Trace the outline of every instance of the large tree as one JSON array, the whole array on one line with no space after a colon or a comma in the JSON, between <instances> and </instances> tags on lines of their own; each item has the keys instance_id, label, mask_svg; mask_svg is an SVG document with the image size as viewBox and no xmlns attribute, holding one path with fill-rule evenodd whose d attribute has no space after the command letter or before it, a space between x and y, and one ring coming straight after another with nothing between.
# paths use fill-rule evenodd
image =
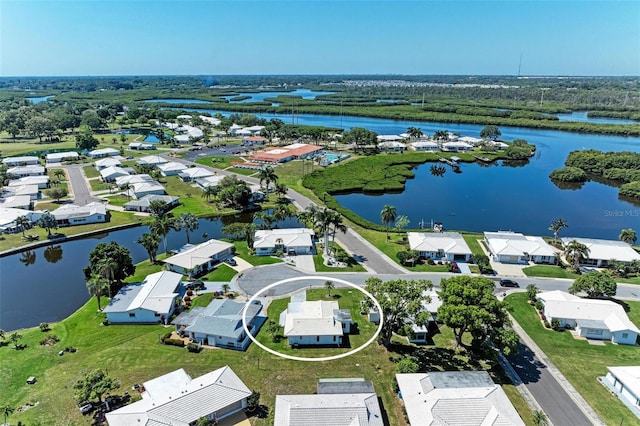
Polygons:
<instances>
[{"instance_id":1,"label":"large tree","mask_svg":"<svg viewBox=\"0 0 640 426\"><path fill-rule=\"evenodd\" d=\"M51 229L57 229L58 225L56 220L54 216L50 213L49 212L45 212L40 218L37 223L38 226L42 228L46 229L47 233L50 238L51 235Z\"/></svg>"},{"instance_id":2,"label":"large tree","mask_svg":"<svg viewBox=\"0 0 640 426\"><path fill-rule=\"evenodd\" d=\"M99 141L93 136L93 132L89 126L85 125L81 125L78 132L76 136L76 148L79 150L85 150L89 151L95 149L99 145Z\"/></svg>"},{"instance_id":3,"label":"large tree","mask_svg":"<svg viewBox=\"0 0 640 426\"><path fill-rule=\"evenodd\" d=\"M101 404L103 395L113 390L117 389L120 385L118 381L110 377L107 373L100 369L96 369L87 373L73 385L75 392L75 397L78 402L89 401L96 399L96 397Z\"/></svg>"},{"instance_id":4,"label":"large tree","mask_svg":"<svg viewBox=\"0 0 640 426\"><path fill-rule=\"evenodd\" d=\"M557 242L559 232L564 228L568 227L568 225L564 219L560 218L553 220L549 228L553 233L554 235L554 240L556 240Z\"/></svg>"},{"instance_id":5,"label":"large tree","mask_svg":"<svg viewBox=\"0 0 640 426\"><path fill-rule=\"evenodd\" d=\"M564 248L564 253L565 257L571 264L573 268L577 270L580 264L588 257L590 252L589 248L585 245L575 240L571 240Z\"/></svg>"},{"instance_id":6,"label":"large tree","mask_svg":"<svg viewBox=\"0 0 640 426\"><path fill-rule=\"evenodd\" d=\"M353 143L355 152L357 149L363 147L367 145L377 145L377 135L376 133L366 129L358 127L354 127L344 134L343 139L342 139L344 143Z\"/></svg>"},{"instance_id":7,"label":"large tree","mask_svg":"<svg viewBox=\"0 0 640 426\"><path fill-rule=\"evenodd\" d=\"M272 166L268 165L260 169L259 174L259 180L261 186L264 181L266 184L266 191L268 195L270 185L272 182L277 183L278 177L275 172Z\"/></svg>"},{"instance_id":8,"label":"large tree","mask_svg":"<svg viewBox=\"0 0 640 426\"><path fill-rule=\"evenodd\" d=\"M417 127L409 127L407 131L407 133L410 137L412 139L416 140L422 137L423 135L423 133L421 129Z\"/></svg>"},{"instance_id":9,"label":"large tree","mask_svg":"<svg viewBox=\"0 0 640 426\"><path fill-rule=\"evenodd\" d=\"M161 237L163 241L164 248L164 252L168 254L167 247L167 236L171 230L175 228L175 219L171 213L160 215L153 215L153 220L149 227L150 231L155 234Z\"/></svg>"},{"instance_id":10,"label":"large tree","mask_svg":"<svg viewBox=\"0 0 640 426\"><path fill-rule=\"evenodd\" d=\"M427 292L432 288L432 283L427 280L392 280L384 282L378 277L369 277L365 283L365 290L372 294L382 307L383 323L380 337L383 344L389 347L393 333L402 330L409 333L411 324L426 326L431 315L423 308L423 302L431 302ZM366 298L363 304L366 309L371 309L374 305L372 300Z\"/></svg>"},{"instance_id":11,"label":"large tree","mask_svg":"<svg viewBox=\"0 0 640 426\"><path fill-rule=\"evenodd\" d=\"M627 244L634 245L637 240L637 236L636 231L630 228L626 229L622 229L619 236L619 240L620 240L627 243Z\"/></svg>"},{"instance_id":12,"label":"large tree","mask_svg":"<svg viewBox=\"0 0 640 426\"><path fill-rule=\"evenodd\" d=\"M501 133L498 127L494 125L488 125L483 127L483 128L480 132L480 137L483 139L495 140L499 138L501 135Z\"/></svg>"},{"instance_id":13,"label":"large tree","mask_svg":"<svg viewBox=\"0 0 640 426\"><path fill-rule=\"evenodd\" d=\"M22 231L22 234L24 238L25 236L25 230L30 228L31 226L31 220L25 215L23 215L16 218L15 223L16 227Z\"/></svg>"},{"instance_id":14,"label":"large tree","mask_svg":"<svg viewBox=\"0 0 640 426\"><path fill-rule=\"evenodd\" d=\"M187 243L190 243L190 232L196 231L199 227L199 223L197 217L192 213L183 213L178 216L175 221L174 226L176 230L184 230L186 234L186 239Z\"/></svg>"},{"instance_id":15,"label":"large tree","mask_svg":"<svg viewBox=\"0 0 640 426\"><path fill-rule=\"evenodd\" d=\"M129 250L125 247L121 246L114 241L107 243L103 242L98 244L89 254L89 265L84 268L85 280L90 279L93 274L98 274L103 275L105 272L105 262L115 262L118 267L114 267L113 280L116 282L120 282L129 276L134 274L135 270Z\"/></svg>"},{"instance_id":16,"label":"large tree","mask_svg":"<svg viewBox=\"0 0 640 426\"><path fill-rule=\"evenodd\" d=\"M614 279L606 272L591 272L580 276L574 281L574 282L569 289L570 294L582 293L586 293L588 298L610 297L615 296L617 289L617 285Z\"/></svg>"},{"instance_id":17,"label":"large tree","mask_svg":"<svg viewBox=\"0 0 640 426\"><path fill-rule=\"evenodd\" d=\"M151 233L143 233L135 242L143 246L149 256L149 260L152 264L156 263L156 255L160 242L160 238L157 234Z\"/></svg>"},{"instance_id":18,"label":"large tree","mask_svg":"<svg viewBox=\"0 0 640 426\"><path fill-rule=\"evenodd\" d=\"M462 345L463 335L469 332L473 339L473 345L479 345L488 338L492 340L494 344L508 355L517 349L518 338L512 330L504 328L511 324L505 305L493 293L496 284L490 279L481 277L459 276L441 280L441 290L439 294L443 304L438 310L438 320L453 330L457 345Z\"/></svg>"},{"instance_id":19,"label":"large tree","mask_svg":"<svg viewBox=\"0 0 640 426\"><path fill-rule=\"evenodd\" d=\"M102 274L96 273L91 276L86 282L87 288L91 296L95 296L97 301L98 306L98 310L102 311L101 306L101 296L103 295L103 291L109 286L109 282Z\"/></svg>"},{"instance_id":20,"label":"large tree","mask_svg":"<svg viewBox=\"0 0 640 426\"><path fill-rule=\"evenodd\" d=\"M391 224L396 220L397 215L397 211L395 207L390 205L384 205L384 206L380 213L381 220L386 228L386 237L388 241L389 237L389 232Z\"/></svg>"}]
</instances>

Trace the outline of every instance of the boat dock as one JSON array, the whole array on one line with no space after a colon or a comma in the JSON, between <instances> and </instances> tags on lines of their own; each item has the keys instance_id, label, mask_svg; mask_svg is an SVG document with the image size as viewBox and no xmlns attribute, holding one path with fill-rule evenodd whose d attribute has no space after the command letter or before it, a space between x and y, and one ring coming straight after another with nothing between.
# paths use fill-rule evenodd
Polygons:
<instances>
[{"instance_id":1,"label":"boat dock","mask_svg":"<svg viewBox=\"0 0 640 426\"><path fill-rule=\"evenodd\" d=\"M450 165L454 171L459 171L460 169L460 167L456 160L459 158L455 157L452 157L451 159L443 158L439 158L439 161L446 164Z\"/></svg>"},{"instance_id":2,"label":"boat dock","mask_svg":"<svg viewBox=\"0 0 640 426\"><path fill-rule=\"evenodd\" d=\"M473 157L474 158L479 161L482 162L488 163L493 161L493 160L487 157L480 157L476 155L472 155Z\"/></svg>"}]
</instances>

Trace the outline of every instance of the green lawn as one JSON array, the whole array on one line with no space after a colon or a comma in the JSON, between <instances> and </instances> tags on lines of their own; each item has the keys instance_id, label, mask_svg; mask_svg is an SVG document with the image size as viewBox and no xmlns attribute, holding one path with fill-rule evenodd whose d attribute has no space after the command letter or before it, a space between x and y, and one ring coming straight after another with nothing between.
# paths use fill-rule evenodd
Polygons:
<instances>
[{"instance_id":1,"label":"green lawn","mask_svg":"<svg viewBox=\"0 0 640 426\"><path fill-rule=\"evenodd\" d=\"M221 263L212 271L203 277L200 277L202 281L229 282L237 273L237 271L229 266L223 263Z\"/></svg>"},{"instance_id":2,"label":"green lawn","mask_svg":"<svg viewBox=\"0 0 640 426\"><path fill-rule=\"evenodd\" d=\"M313 256L314 264L316 272L364 272L367 270L352 257L348 255L347 266L341 268L328 266L324 264L324 260L322 255L323 245L321 244L317 246L317 253ZM346 255L346 253L340 245L331 241L330 246L333 251L337 253L336 257L340 254Z\"/></svg>"},{"instance_id":3,"label":"green lawn","mask_svg":"<svg viewBox=\"0 0 640 426\"><path fill-rule=\"evenodd\" d=\"M521 270L528 276L541 277L562 278L566 278L573 279L577 278L579 275L570 272L557 266L547 265L533 265L535 266L526 267Z\"/></svg>"},{"instance_id":4,"label":"green lawn","mask_svg":"<svg viewBox=\"0 0 640 426\"><path fill-rule=\"evenodd\" d=\"M97 178L101 176L99 171L97 170L95 166L91 165L87 165L82 168L84 173L87 178Z\"/></svg>"},{"instance_id":5,"label":"green lawn","mask_svg":"<svg viewBox=\"0 0 640 426\"><path fill-rule=\"evenodd\" d=\"M201 157L196 159L195 162L196 163L223 170L229 167L232 167L232 162L243 162L243 159L241 157L229 156L210 156L208 157ZM253 170L252 173L256 173ZM242 170L241 168L237 170ZM237 171L233 170L235 172Z\"/></svg>"},{"instance_id":6,"label":"green lawn","mask_svg":"<svg viewBox=\"0 0 640 426\"><path fill-rule=\"evenodd\" d=\"M249 250L245 241L233 241L235 248L236 254L254 266L274 264L277 263L281 263L284 261L282 259L270 256L256 256L249 253Z\"/></svg>"},{"instance_id":7,"label":"green lawn","mask_svg":"<svg viewBox=\"0 0 640 426\"><path fill-rule=\"evenodd\" d=\"M606 424L637 424L637 418L615 397L603 386L597 382L597 377L606 375L606 366L633 365L640 365L640 352L637 346L615 345L608 342L603 346L591 345L586 340L575 340L568 331L558 332L544 329L533 307L528 304L526 293L517 293L507 296L506 301L514 308L511 312L517 322L521 325L591 406L601 417ZM626 302L630 310L628 314L630 318L636 325L640 325L640 302Z\"/></svg>"},{"instance_id":8,"label":"green lawn","mask_svg":"<svg viewBox=\"0 0 640 426\"><path fill-rule=\"evenodd\" d=\"M483 251L479 241L483 239L483 234L473 233L466 233L462 233L462 234L465 241L469 247L473 255L484 255L484 251Z\"/></svg>"}]
</instances>

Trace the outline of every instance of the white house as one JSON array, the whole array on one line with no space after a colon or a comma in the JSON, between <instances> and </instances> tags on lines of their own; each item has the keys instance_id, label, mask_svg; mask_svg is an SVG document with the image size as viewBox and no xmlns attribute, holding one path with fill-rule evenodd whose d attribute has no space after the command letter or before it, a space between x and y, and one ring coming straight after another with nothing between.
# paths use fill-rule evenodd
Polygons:
<instances>
[{"instance_id":1,"label":"white house","mask_svg":"<svg viewBox=\"0 0 640 426\"><path fill-rule=\"evenodd\" d=\"M209 177L214 175L213 171L200 167L192 167L184 169L178 173L178 177L185 182L195 181L199 179Z\"/></svg>"},{"instance_id":2,"label":"white house","mask_svg":"<svg viewBox=\"0 0 640 426\"><path fill-rule=\"evenodd\" d=\"M405 151L407 148L406 144L405 144L401 142L388 140L389 141L383 141L378 143L378 145L377 145L380 150L394 152L398 152Z\"/></svg>"},{"instance_id":3,"label":"white house","mask_svg":"<svg viewBox=\"0 0 640 426\"><path fill-rule=\"evenodd\" d=\"M94 164L97 170L99 171L109 167L121 167L122 163L118 159L110 157L105 157L107 158L102 158L95 161Z\"/></svg>"},{"instance_id":4,"label":"white house","mask_svg":"<svg viewBox=\"0 0 640 426\"><path fill-rule=\"evenodd\" d=\"M44 212L38 211L32 211L24 209L3 207L0 203L0 232L11 233L21 232L23 230L15 224L18 217L25 216L28 218L32 225L36 223Z\"/></svg>"},{"instance_id":5,"label":"white house","mask_svg":"<svg viewBox=\"0 0 640 426\"><path fill-rule=\"evenodd\" d=\"M176 175L189 167L182 163L172 161L166 163L160 164L157 166L161 171L162 176L169 176Z\"/></svg>"},{"instance_id":6,"label":"white house","mask_svg":"<svg viewBox=\"0 0 640 426\"><path fill-rule=\"evenodd\" d=\"M31 200L35 200L39 198L40 194L40 190L37 184L30 184L29 185L9 186L3 187L1 192L3 198L14 196L23 195L29 196Z\"/></svg>"},{"instance_id":7,"label":"white house","mask_svg":"<svg viewBox=\"0 0 640 426\"><path fill-rule=\"evenodd\" d=\"M119 151L113 148L101 148L103 149L98 149L90 151L86 154L91 158L101 158L113 156L117 156L121 153Z\"/></svg>"},{"instance_id":8,"label":"white house","mask_svg":"<svg viewBox=\"0 0 640 426\"><path fill-rule=\"evenodd\" d=\"M150 143L134 142L130 143L129 142L128 148L131 150L152 150L156 149L155 145Z\"/></svg>"},{"instance_id":9,"label":"white house","mask_svg":"<svg viewBox=\"0 0 640 426\"><path fill-rule=\"evenodd\" d=\"M139 199L147 195L163 195L166 193L164 187L159 183L155 181L145 182L130 183L128 191L134 198Z\"/></svg>"},{"instance_id":10,"label":"white house","mask_svg":"<svg viewBox=\"0 0 640 426\"><path fill-rule=\"evenodd\" d=\"M211 175L209 176L201 177L193 179L197 186L204 190L208 187L214 187L218 185L224 178L224 176L220 175Z\"/></svg>"},{"instance_id":11,"label":"white house","mask_svg":"<svg viewBox=\"0 0 640 426\"><path fill-rule=\"evenodd\" d=\"M182 369L177 370L143 383L144 392L140 395L143 399L105 414L109 426L152 426L167 425L184 426L195 425L199 418L206 418L212 422L217 422L246 408L248 397L253 393L240 379L230 367L225 366L193 379Z\"/></svg>"},{"instance_id":12,"label":"white house","mask_svg":"<svg viewBox=\"0 0 640 426\"><path fill-rule=\"evenodd\" d=\"M337 301L302 301L298 302L290 302L286 310L280 314L280 325L284 327L284 335L291 346L306 345L342 345L342 336L350 331L351 317L348 310L340 310Z\"/></svg>"},{"instance_id":13,"label":"white house","mask_svg":"<svg viewBox=\"0 0 640 426\"><path fill-rule=\"evenodd\" d=\"M556 259L556 250L541 237L535 236L526 236L520 233L505 231L500 231L496 232L484 232L484 240L490 252L491 258L495 261L503 263L520 263L525 264L529 262L533 262L539 264L554 264Z\"/></svg>"},{"instance_id":14,"label":"white house","mask_svg":"<svg viewBox=\"0 0 640 426\"><path fill-rule=\"evenodd\" d=\"M454 232L428 233L408 232L408 238L410 249L418 251L421 257L426 259L430 258L436 261L447 261L451 262L455 261L468 262L472 254L470 249L461 234Z\"/></svg>"},{"instance_id":15,"label":"white house","mask_svg":"<svg viewBox=\"0 0 640 426\"><path fill-rule=\"evenodd\" d=\"M275 405L274 426L302 426L309 425L312 420L314 425L323 426L381 426L385 425L380 406L372 383L361 378L340 378L336 379L320 379L317 388L317 394L295 395L277 395Z\"/></svg>"},{"instance_id":16,"label":"white house","mask_svg":"<svg viewBox=\"0 0 640 426\"><path fill-rule=\"evenodd\" d=\"M45 175L46 171L45 167L37 165L28 165L26 166L21 166L9 168L7 171L7 174L12 176L18 178L29 176L40 176Z\"/></svg>"},{"instance_id":17,"label":"white house","mask_svg":"<svg viewBox=\"0 0 640 426\"><path fill-rule=\"evenodd\" d=\"M10 180L8 186L16 186L29 185L33 184L38 186L39 189L45 189L49 187L49 178L46 174L41 176L25 176L14 180Z\"/></svg>"},{"instance_id":18,"label":"white house","mask_svg":"<svg viewBox=\"0 0 640 426\"><path fill-rule=\"evenodd\" d=\"M544 306L543 312L548 322L558 319L560 327L575 329L575 334L589 339L604 340L609 340L613 343L635 345L640 330L630 321L622 306L609 300L585 299L558 290L538 294L537 299L543 302Z\"/></svg>"},{"instance_id":19,"label":"white house","mask_svg":"<svg viewBox=\"0 0 640 426\"><path fill-rule=\"evenodd\" d=\"M65 152L50 153L46 155L46 163L60 163L64 161L69 161L78 160L80 156L79 156L78 152L73 151Z\"/></svg>"},{"instance_id":20,"label":"white house","mask_svg":"<svg viewBox=\"0 0 640 426\"><path fill-rule=\"evenodd\" d=\"M486 371L449 371L409 374L396 374L396 378L409 422L411 426L454 425L478 426L491 425L502 425L525 426L523 422L501 386L495 384Z\"/></svg>"},{"instance_id":21,"label":"white house","mask_svg":"<svg viewBox=\"0 0 640 426\"><path fill-rule=\"evenodd\" d=\"M0 198L0 207L5 208L12 208L28 210L32 209L32 198L28 195L13 195L11 196L7 196L3 198Z\"/></svg>"},{"instance_id":22,"label":"white house","mask_svg":"<svg viewBox=\"0 0 640 426\"><path fill-rule=\"evenodd\" d=\"M159 195L149 194L151 195L146 195L139 199L132 200L124 204L124 208L126 211L147 212L152 201L161 201L167 203L167 210L171 209L179 204L179 197L172 196L166 195Z\"/></svg>"},{"instance_id":23,"label":"white house","mask_svg":"<svg viewBox=\"0 0 640 426\"><path fill-rule=\"evenodd\" d=\"M454 141L452 142L446 142L442 144L442 151L455 152L472 150L474 146L464 142Z\"/></svg>"},{"instance_id":24,"label":"white house","mask_svg":"<svg viewBox=\"0 0 640 426\"><path fill-rule=\"evenodd\" d=\"M166 324L175 308L175 299L179 295L178 290L183 278L181 274L169 271L161 271L147 276L143 282L125 286L114 296L109 304L103 311L110 323L159 323Z\"/></svg>"},{"instance_id":25,"label":"white house","mask_svg":"<svg viewBox=\"0 0 640 426\"><path fill-rule=\"evenodd\" d=\"M234 255L234 244L212 239L195 246L187 245L178 253L164 260L168 270L176 272L193 277L206 273L215 267L215 265L228 258Z\"/></svg>"},{"instance_id":26,"label":"white house","mask_svg":"<svg viewBox=\"0 0 640 426\"><path fill-rule=\"evenodd\" d=\"M70 204L66 204L51 212L51 213L55 218L59 226L68 226L81 225L93 223L103 223L107 221L107 215L106 206L100 202L94 202L81 206Z\"/></svg>"},{"instance_id":27,"label":"white house","mask_svg":"<svg viewBox=\"0 0 640 426\"><path fill-rule=\"evenodd\" d=\"M126 175L118 177L115 180L116 185L119 187L123 187L127 185L138 183L147 182L154 182L153 178L147 174L136 174L134 175Z\"/></svg>"},{"instance_id":28,"label":"white house","mask_svg":"<svg viewBox=\"0 0 640 426\"><path fill-rule=\"evenodd\" d=\"M168 163L170 161L158 155L150 155L148 156L142 157L137 160L137 164L142 165L148 165L157 166L160 164Z\"/></svg>"},{"instance_id":29,"label":"white house","mask_svg":"<svg viewBox=\"0 0 640 426\"><path fill-rule=\"evenodd\" d=\"M105 182L113 182L117 180L117 178L124 176L128 176L130 175L129 171L121 167L115 166L109 166L100 170L101 179Z\"/></svg>"},{"instance_id":30,"label":"white house","mask_svg":"<svg viewBox=\"0 0 640 426\"><path fill-rule=\"evenodd\" d=\"M38 156L19 156L17 157L11 157L5 158L1 161L5 166L10 167L24 166L33 165L39 165L40 163Z\"/></svg>"},{"instance_id":31,"label":"white house","mask_svg":"<svg viewBox=\"0 0 640 426\"><path fill-rule=\"evenodd\" d=\"M431 141L420 141L416 142L409 143L409 145L416 151L438 151L440 148L439 144L435 142Z\"/></svg>"},{"instance_id":32,"label":"white house","mask_svg":"<svg viewBox=\"0 0 640 426\"><path fill-rule=\"evenodd\" d=\"M314 230L303 228L294 228L292 229L259 230L255 232L254 243L254 249L257 255L270 255L274 252L279 250L284 253L300 255L313 254L315 250L315 245L313 244Z\"/></svg>"},{"instance_id":33,"label":"white house","mask_svg":"<svg viewBox=\"0 0 640 426\"><path fill-rule=\"evenodd\" d=\"M213 299L207 307L194 307L191 311L182 313L175 318L171 324L175 325L177 331L180 335L187 336L193 341L205 345L245 351L251 340L244 330L242 323L242 312L246 310L246 321L249 331L255 336L266 319L266 316L259 316L263 306L258 303L248 304L228 299Z\"/></svg>"},{"instance_id":34,"label":"white house","mask_svg":"<svg viewBox=\"0 0 640 426\"><path fill-rule=\"evenodd\" d=\"M573 240L585 245L590 250L587 258L581 264L599 267L606 267L610 260L616 260L628 264L634 261L640 261L640 254L633 249L630 245L622 241L569 237L560 239L565 246Z\"/></svg>"},{"instance_id":35,"label":"white house","mask_svg":"<svg viewBox=\"0 0 640 426\"><path fill-rule=\"evenodd\" d=\"M483 139L473 137L469 136L464 136L462 137L458 137L457 141L459 142L463 142L473 146L477 146L482 143Z\"/></svg>"},{"instance_id":36,"label":"white house","mask_svg":"<svg viewBox=\"0 0 640 426\"><path fill-rule=\"evenodd\" d=\"M638 410L640 410L640 366L618 366L614 367L607 367L607 373L605 377L601 379L603 383L615 392L621 400L635 409L634 412L638 417Z\"/></svg>"}]
</instances>

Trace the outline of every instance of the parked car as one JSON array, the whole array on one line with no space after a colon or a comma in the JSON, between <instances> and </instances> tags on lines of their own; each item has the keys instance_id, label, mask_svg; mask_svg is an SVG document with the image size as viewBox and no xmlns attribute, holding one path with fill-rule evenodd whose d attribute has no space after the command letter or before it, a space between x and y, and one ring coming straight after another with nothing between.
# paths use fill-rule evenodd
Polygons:
<instances>
[{"instance_id":1,"label":"parked car","mask_svg":"<svg viewBox=\"0 0 640 426\"><path fill-rule=\"evenodd\" d=\"M203 282L198 280L198 281L191 282L186 285L186 289L189 290L199 290L204 289L205 286Z\"/></svg>"},{"instance_id":2,"label":"parked car","mask_svg":"<svg viewBox=\"0 0 640 426\"><path fill-rule=\"evenodd\" d=\"M224 262L232 266L237 266L237 262L232 258L226 258Z\"/></svg>"},{"instance_id":3,"label":"parked car","mask_svg":"<svg viewBox=\"0 0 640 426\"><path fill-rule=\"evenodd\" d=\"M456 273L460 273L461 271L457 263L458 262L452 262L451 265L451 272Z\"/></svg>"},{"instance_id":4,"label":"parked car","mask_svg":"<svg viewBox=\"0 0 640 426\"><path fill-rule=\"evenodd\" d=\"M518 283L517 282L510 279L501 279L499 283L500 283L500 286L505 287L520 287Z\"/></svg>"},{"instance_id":5,"label":"parked car","mask_svg":"<svg viewBox=\"0 0 640 426\"><path fill-rule=\"evenodd\" d=\"M93 404L89 403L88 403L81 405L79 408L82 414L85 415L89 413L94 409Z\"/></svg>"}]
</instances>

